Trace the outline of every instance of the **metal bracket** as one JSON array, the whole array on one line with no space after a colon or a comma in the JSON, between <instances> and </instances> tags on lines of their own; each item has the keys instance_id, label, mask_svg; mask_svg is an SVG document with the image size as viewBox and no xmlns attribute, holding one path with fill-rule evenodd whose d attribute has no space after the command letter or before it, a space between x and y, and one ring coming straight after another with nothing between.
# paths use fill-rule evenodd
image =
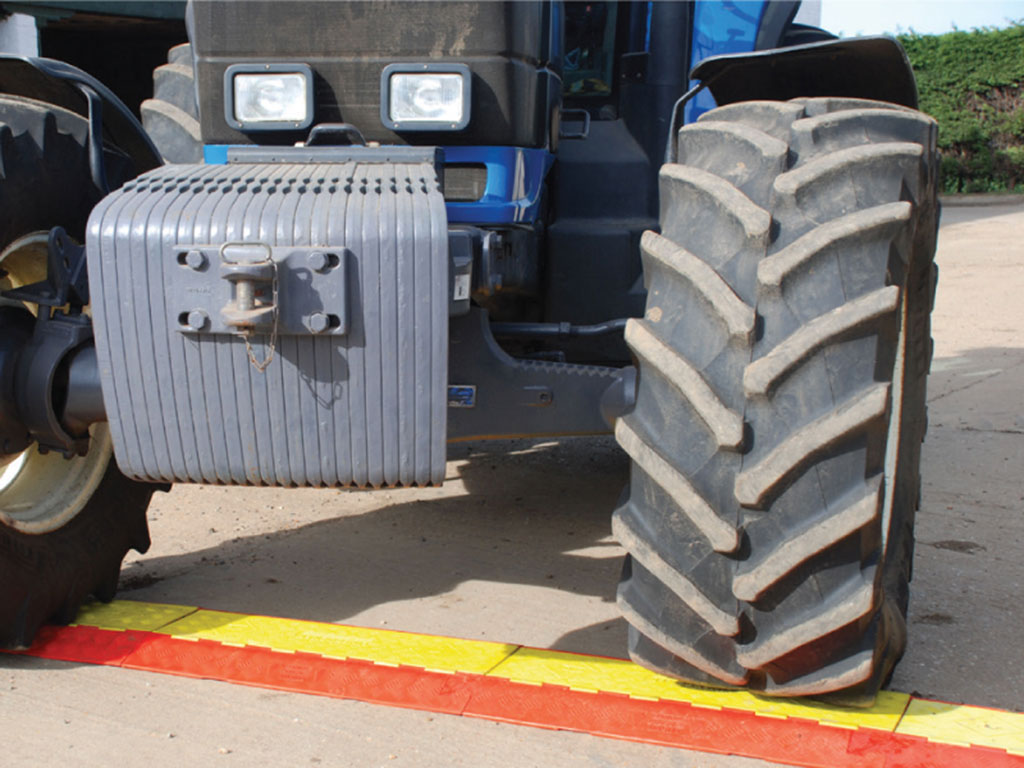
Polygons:
<instances>
[{"instance_id":1,"label":"metal bracket","mask_svg":"<svg viewBox=\"0 0 1024 768\"><path fill-rule=\"evenodd\" d=\"M473 287L475 291L487 296L494 295L502 289L503 283L503 274L497 270L500 266L499 261L503 248L502 238L497 232L489 230L482 231L479 265L476 282Z\"/></svg>"},{"instance_id":2,"label":"metal bracket","mask_svg":"<svg viewBox=\"0 0 1024 768\"><path fill-rule=\"evenodd\" d=\"M684 106L703 89L709 85L711 80L704 82L699 82L688 90L674 103L669 123L669 128L664 159L665 164L677 163L678 158L678 135L684 115Z\"/></svg>"},{"instance_id":3,"label":"metal bracket","mask_svg":"<svg viewBox=\"0 0 1024 768\"><path fill-rule=\"evenodd\" d=\"M276 323L277 335L345 335L349 327L347 286L349 263L355 256L346 248L306 246L276 246L253 242L216 245L177 245L167 253L182 270L167 288L172 326L187 334L235 334L270 333Z\"/></svg>"},{"instance_id":4,"label":"metal bracket","mask_svg":"<svg viewBox=\"0 0 1024 768\"><path fill-rule=\"evenodd\" d=\"M610 420L631 408L634 369L523 360L512 357L499 347L491 333L487 313L475 308L465 315L450 320L448 440L495 437L605 434L611 430Z\"/></svg>"},{"instance_id":5,"label":"metal bracket","mask_svg":"<svg viewBox=\"0 0 1024 768\"><path fill-rule=\"evenodd\" d=\"M314 126L308 136L305 146L329 146L343 144L367 147L367 141L358 128L347 122L339 123L324 123ZM344 142L337 140L344 138Z\"/></svg>"},{"instance_id":6,"label":"metal bracket","mask_svg":"<svg viewBox=\"0 0 1024 768\"><path fill-rule=\"evenodd\" d=\"M89 303L89 292L85 248L75 243L60 226L50 230L47 246L47 276L45 280L2 292L1 296L6 299L52 307L62 307L69 304L74 308L81 308Z\"/></svg>"},{"instance_id":7,"label":"metal bracket","mask_svg":"<svg viewBox=\"0 0 1024 768\"><path fill-rule=\"evenodd\" d=\"M270 247L262 244L246 245L223 245L220 251L221 264L220 277L233 285L233 298L220 309L220 315L225 324L233 329L246 332L269 331L273 329L278 307L277 271Z\"/></svg>"},{"instance_id":8,"label":"metal bracket","mask_svg":"<svg viewBox=\"0 0 1024 768\"><path fill-rule=\"evenodd\" d=\"M589 111L585 109L561 109L562 122L559 127L559 138L574 139L587 139L589 134L591 119ZM564 119L571 116L579 119L582 124L582 128L577 131L573 131L566 129Z\"/></svg>"},{"instance_id":9,"label":"metal bracket","mask_svg":"<svg viewBox=\"0 0 1024 768\"><path fill-rule=\"evenodd\" d=\"M103 142L103 102L96 90L84 83L74 83L86 98L88 107L88 118L89 129L88 138L90 173L94 185L101 195L106 195L110 190L106 173Z\"/></svg>"}]
</instances>

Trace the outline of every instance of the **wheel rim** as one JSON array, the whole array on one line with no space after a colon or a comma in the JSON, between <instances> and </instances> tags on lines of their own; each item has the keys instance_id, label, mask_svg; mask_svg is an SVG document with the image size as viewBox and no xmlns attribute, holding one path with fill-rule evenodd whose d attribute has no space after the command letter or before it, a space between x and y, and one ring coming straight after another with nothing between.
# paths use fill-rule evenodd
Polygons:
<instances>
[{"instance_id":1,"label":"wheel rim","mask_svg":"<svg viewBox=\"0 0 1024 768\"><path fill-rule=\"evenodd\" d=\"M90 430L90 448L86 455L66 459L58 453L41 454L34 445L19 453L0 457L0 523L27 534L44 534L64 526L82 510L102 480L112 454L111 439L106 424L95 424ZM45 278L47 232L34 232L17 240L0 253L0 265L7 274L0 281L0 290L23 286ZM24 307L35 314L34 306L0 299L0 303Z\"/></svg>"}]
</instances>

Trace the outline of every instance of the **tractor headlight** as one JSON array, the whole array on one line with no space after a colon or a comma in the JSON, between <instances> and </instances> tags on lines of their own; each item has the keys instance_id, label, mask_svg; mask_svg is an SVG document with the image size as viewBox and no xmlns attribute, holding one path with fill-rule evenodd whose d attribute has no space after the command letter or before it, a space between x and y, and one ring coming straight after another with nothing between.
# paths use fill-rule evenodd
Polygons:
<instances>
[{"instance_id":1,"label":"tractor headlight","mask_svg":"<svg viewBox=\"0 0 1024 768\"><path fill-rule=\"evenodd\" d=\"M460 130L468 125L470 114L471 75L467 66L460 64L393 64L386 66L382 74L381 91L381 118L384 125L392 130Z\"/></svg>"},{"instance_id":2,"label":"tractor headlight","mask_svg":"<svg viewBox=\"0 0 1024 768\"><path fill-rule=\"evenodd\" d=\"M228 124L239 130L294 130L308 128L312 122L312 72L309 66L300 64L245 64L229 66L225 73L225 114Z\"/></svg>"}]
</instances>

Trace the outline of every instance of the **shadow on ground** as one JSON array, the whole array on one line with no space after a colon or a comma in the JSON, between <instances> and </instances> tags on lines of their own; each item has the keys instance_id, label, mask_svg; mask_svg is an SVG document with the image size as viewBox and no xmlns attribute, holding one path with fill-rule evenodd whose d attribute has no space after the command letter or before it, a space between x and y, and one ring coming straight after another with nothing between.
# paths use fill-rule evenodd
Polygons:
<instances>
[{"instance_id":1,"label":"shadow on ground","mask_svg":"<svg viewBox=\"0 0 1024 768\"><path fill-rule=\"evenodd\" d=\"M448 483L441 489L375 491L179 488L150 508L155 544L152 554L133 561L122 573L119 597L200 605L209 608L504 640L611 655L623 655L626 629L612 605L623 552L610 536L610 513L628 477L628 461L608 437L554 442L509 441L451 445ZM260 530L178 554L160 554L159 537L164 526L181 526L190 512L200 527L232 524ZM270 531L276 515L283 529Z\"/></svg>"},{"instance_id":2,"label":"shadow on ground","mask_svg":"<svg viewBox=\"0 0 1024 768\"><path fill-rule=\"evenodd\" d=\"M929 429L922 456L922 505L917 517L914 579L911 588L908 650L894 676L892 687L934 698L1021 710L1024 706L1019 694L1024 688L1024 645L1016 640L1024 620L1020 597L1024 584L1024 491L1020 482L1024 464L1024 348L988 347L965 350L957 355L935 359L929 381Z\"/></svg>"}]
</instances>

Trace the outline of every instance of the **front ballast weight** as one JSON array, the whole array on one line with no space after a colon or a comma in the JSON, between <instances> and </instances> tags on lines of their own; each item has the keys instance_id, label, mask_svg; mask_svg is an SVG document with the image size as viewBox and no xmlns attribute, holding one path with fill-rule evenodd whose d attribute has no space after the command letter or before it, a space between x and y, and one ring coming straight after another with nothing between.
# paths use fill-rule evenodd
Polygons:
<instances>
[{"instance_id":1,"label":"front ballast weight","mask_svg":"<svg viewBox=\"0 0 1024 768\"><path fill-rule=\"evenodd\" d=\"M96 341L112 438L121 471L138 480L293 486L382 486L439 484L444 477L448 335L449 273L445 208L431 160L403 164L344 162L329 165L240 163L217 166L166 166L144 174L103 200L92 212L86 237Z\"/></svg>"},{"instance_id":2,"label":"front ballast weight","mask_svg":"<svg viewBox=\"0 0 1024 768\"><path fill-rule=\"evenodd\" d=\"M480 313L470 313L470 297L484 233L449 227L433 149L394 158L365 149L327 148L322 164L233 162L218 166L165 166L142 175L103 200L90 215L87 247L96 347L110 430L120 469L134 480L254 485L385 487L441 484L449 439L517 434L526 423L531 434L589 434L609 431L608 417L623 409L631 389L620 386L618 369L527 364L514 360L497 348ZM463 393L450 409L451 392Z\"/></svg>"}]
</instances>

